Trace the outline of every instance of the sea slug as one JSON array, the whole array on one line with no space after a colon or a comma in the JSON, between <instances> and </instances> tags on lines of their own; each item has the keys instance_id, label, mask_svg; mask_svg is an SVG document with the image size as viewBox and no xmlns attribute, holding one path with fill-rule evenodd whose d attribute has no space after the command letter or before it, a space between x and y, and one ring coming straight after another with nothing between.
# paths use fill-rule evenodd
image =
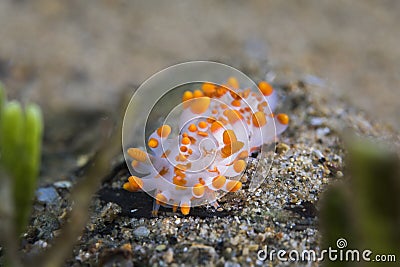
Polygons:
<instances>
[{"instance_id":1,"label":"sea slug","mask_svg":"<svg viewBox=\"0 0 400 267\"><path fill-rule=\"evenodd\" d=\"M217 199L221 192L234 192L242 188L242 184L239 180L246 168L248 155L260 149L263 144L275 141L276 136L284 131L288 127L289 117L285 114L272 114L277 102L277 94L269 83L262 81L258 84L258 90L252 90L248 88L241 89L236 78L230 77L224 85L203 82L198 90L184 92L182 96L183 111L180 118L178 136L173 137L170 125L162 125L150 135L147 143L149 153L137 148L129 148L127 153L132 160L131 164L134 170L145 175L140 178L132 175L122 187L131 192L142 190L149 192L154 192L155 202L153 213L157 214L160 205L171 206L175 212L179 207L182 214L188 215L191 207L204 203L208 203L218 207Z\"/></svg>"}]
</instances>

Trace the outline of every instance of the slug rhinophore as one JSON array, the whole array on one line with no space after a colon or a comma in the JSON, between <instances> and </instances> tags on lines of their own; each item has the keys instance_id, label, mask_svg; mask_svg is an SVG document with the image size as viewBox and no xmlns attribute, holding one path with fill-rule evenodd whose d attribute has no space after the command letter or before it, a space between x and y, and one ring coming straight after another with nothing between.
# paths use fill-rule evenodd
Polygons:
<instances>
[{"instance_id":1,"label":"slug rhinophore","mask_svg":"<svg viewBox=\"0 0 400 267\"><path fill-rule=\"evenodd\" d=\"M277 96L271 85L262 80L258 85L258 92L247 89L240 89L237 79L230 77L225 85L219 85L211 83L203 83L198 90L184 92L182 96L183 111L179 119L179 134L172 137L170 125L162 125L150 135L147 142L149 153L137 148L129 148L127 153L132 160L131 164L135 171L144 175L143 177L131 176L122 188L132 192L142 190L149 192L153 191L156 200L153 211L156 215L160 205L172 206L174 212L180 207L181 214L188 215L191 207L206 202L218 207L217 198L220 192L234 192L242 188L242 184L239 180L245 170L250 153L257 151L263 144L275 141L276 136L284 131L288 127L289 119L286 114L273 114L272 110L276 107Z\"/></svg>"}]
</instances>

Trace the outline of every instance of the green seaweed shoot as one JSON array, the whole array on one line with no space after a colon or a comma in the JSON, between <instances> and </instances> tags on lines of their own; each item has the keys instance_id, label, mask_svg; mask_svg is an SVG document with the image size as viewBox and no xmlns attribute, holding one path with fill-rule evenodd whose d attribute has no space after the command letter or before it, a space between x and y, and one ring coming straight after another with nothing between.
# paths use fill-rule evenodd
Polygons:
<instances>
[{"instance_id":1,"label":"green seaweed shoot","mask_svg":"<svg viewBox=\"0 0 400 267\"><path fill-rule=\"evenodd\" d=\"M3 86L0 83L0 165L1 175L0 180L1 186L10 185L11 199L11 208L13 212L13 223L16 235L21 234L27 225L30 213L39 170L41 154L41 143L43 128L43 121L40 108L34 104L29 104L23 109L20 103L16 101L7 101ZM4 180L9 178L9 182Z\"/></svg>"}]
</instances>

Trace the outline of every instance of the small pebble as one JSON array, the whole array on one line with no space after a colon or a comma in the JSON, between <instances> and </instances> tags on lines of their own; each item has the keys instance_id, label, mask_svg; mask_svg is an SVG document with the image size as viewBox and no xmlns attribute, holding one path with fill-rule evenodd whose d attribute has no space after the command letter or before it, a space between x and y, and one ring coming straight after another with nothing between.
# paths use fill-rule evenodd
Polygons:
<instances>
[{"instance_id":1,"label":"small pebble","mask_svg":"<svg viewBox=\"0 0 400 267\"><path fill-rule=\"evenodd\" d=\"M77 160L76 162L77 166L77 167L81 167L85 165L86 165L90 158L90 155L80 155Z\"/></svg>"},{"instance_id":2,"label":"small pebble","mask_svg":"<svg viewBox=\"0 0 400 267\"><path fill-rule=\"evenodd\" d=\"M190 247L190 248L188 252L188 255L192 255L192 262L193 264L198 265L204 260L206 260L212 262L217 256L217 254L214 248L214 247L199 244L195 244Z\"/></svg>"},{"instance_id":3,"label":"small pebble","mask_svg":"<svg viewBox=\"0 0 400 267\"><path fill-rule=\"evenodd\" d=\"M284 234L281 232L278 233L274 236L279 240L281 240L283 238Z\"/></svg>"},{"instance_id":4,"label":"small pebble","mask_svg":"<svg viewBox=\"0 0 400 267\"><path fill-rule=\"evenodd\" d=\"M320 160L320 158L324 158L324 156L320 150L316 149L317 150L313 150L313 152Z\"/></svg>"},{"instance_id":5,"label":"small pebble","mask_svg":"<svg viewBox=\"0 0 400 267\"><path fill-rule=\"evenodd\" d=\"M239 263L230 261L226 261L228 262L225 262L224 267L240 267L241 265Z\"/></svg>"},{"instance_id":6,"label":"small pebble","mask_svg":"<svg viewBox=\"0 0 400 267\"><path fill-rule=\"evenodd\" d=\"M120 206L112 202L110 202L102 209L101 216L106 222L110 222L114 221L114 219L118 217L119 213L121 213L122 210Z\"/></svg>"},{"instance_id":7,"label":"small pebble","mask_svg":"<svg viewBox=\"0 0 400 267\"><path fill-rule=\"evenodd\" d=\"M330 133L330 129L327 127L323 127L325 128L319 128L316 130L316 134L318 138L321 138L326 135Z\"/></svg>"},{"instance_id":8,"label":"small pebble","mask_svg":"<svg viewBox=\"0 0 400 267\"><path fill-rule=\"evenodd\" d=\"M232 248L228 247L227 247L224 252L224 256L225 258L230 259L232 255Z\"/></svg>"},{"instance_id":9,"label":"small pebble","mask_svg":"<svg viewBox=\"0 0 400 267\"><path fill-rule=\"evenodd\" d=\"M160 252L165 250L166 249L166 245L164 244L163 244L156 246L156 248L155 249Z\"/></svg>"},{"instance_id":10,"label":"small pebble","mask_svg":"<svg viewBox=\"0 0 400 267\"><path fill-rule=\"evenodd\" d=\"M278 154L283 154L287 152L290 148L287 144L283 143L278 143L276 147L276 150Z\"/></svg>"},{"instance_id":11,"label":"small pebble","mask_svg":"<svg viewBox=\"0 0 400 267\"><path fill-rule=\"evenodd\" d=\"M135 237L141 238L146 237L150 234L149 228L148 230L145 226L141 226L136 229L135 229L133 233Z\"/></svg>"},{"instance_id":12,"label":"small pebble","mask_svg":"<svg viewBox=\"0 0 400 267\"><path fill-rule=\"evenodd\" d=\"M36 246L43 249L44 247L45 249L48 245L49 244L45 241L43 240L39 240L35 242L34 245L35 246Z\"/></svg>"},{"instance_id":13,"label":"small pebble","mask_svg":"<svg viewBox=\"0 0 400 267\"><path fill-rule=\"evenodd\" d=\"M169 248L163 255L163 259L165 262L165 263L169 264L173 261L174 257L174 253L172 248Z\"/></svg>"},{"instance_id":14,"label":"small pebble","mask_svg":"<svg viewBox=\"0 0 400 267\"><path fill-rule=\"evenodd\" d=\"M312 119L311 117L310 124L314 126L319 126L323 124L326 120L325 118L317 117L313 117Z\"/></svg>"},{"instance_id":15,"label":"small pebble","mask_svg":"<svg viewBox=\"0 0 400 267\"><path fill-rule=\"evenodd\" d=\"M250 251L255 251L259 249L259 245L255 244L250 244L248 247Z\"/></svg>"},{"instance_id":16,"label":"small pebble","mask_svg":"<svg viewBox=\"0 0 400 267\"><path fill-rule=\"evenodd\" d=\"M266 239L265 234L259 233L256 238L256 242L258 243L262 243L265 239L265 237Z\"/></svg>"},{"instance_id":17,"label":"small pebble","mask_svg":"<svg viewBox=\"0 0 400 267\"><path fill-rule=\"evenodd\" d=\"M231 238L230 243L235 246L239 243L240 239L239 241L239 236L235 236L237 237Z\"/></svg>"},{"instance_id":18,"label":"small pebble","mask_svg":"<svg viewBox=\"0 0 400 267\"><path fill-rule=\"evenodd\" d=\"M62 181L55 182L54 184L53 184L55 188L66 189L68 189L72 187L72 183L70 181L64 180Z\"/></svg>"},{"instance_id":19,"label":"small pebble","mask_svg":"<svg viewBox=\"0 0 400 267\"><path fill-rule=\"evenodd\" d=\"M43 204L49 204L55 202L59 197L59 196L55 188L53 187L44 187L38 189L35 194L38 201L39 202Z\"/></svg>"}]
</instances>

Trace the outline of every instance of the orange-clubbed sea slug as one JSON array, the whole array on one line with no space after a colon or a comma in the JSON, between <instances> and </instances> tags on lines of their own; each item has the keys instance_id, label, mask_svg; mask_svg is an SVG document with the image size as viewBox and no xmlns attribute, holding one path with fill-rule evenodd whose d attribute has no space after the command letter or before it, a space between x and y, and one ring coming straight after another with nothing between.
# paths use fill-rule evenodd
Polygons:
<instances>
[{"instance_id":1,"label":"orange-clubbed sea slug","mask_svg":"<svg viewBox=\"0 0 400 267\"><path fill-rule=\"evenodd\" d=\"M154 192L155 202L153 213L157 213L160 204L172 207L174 211L179 207L182 214L187 215L196 203L207 203L218 206L217 200L218 192L234 192L241 189L242 184L239 180L246 168L248 156L266 143L273 142L277 136L287 128L290 118L284 113L276 114L272 113L277 101L276 93L270 84L264 81L258 83L258 90L251 90L247 88L240 88L239 83L235 78L230 77L225 85L218 85L211 83L203 83L198 90L184 92L182 96L183 111L179 119L179 131L178 136L171 136L172 128L168 125L162 125L149 136L147 143L149 153L137 148L129 148L127 153L131 159L131 165L135 171L144 175L143 177L131 176L122 188L132 192L141 190Z\"/></svg>"}]
</instances>

